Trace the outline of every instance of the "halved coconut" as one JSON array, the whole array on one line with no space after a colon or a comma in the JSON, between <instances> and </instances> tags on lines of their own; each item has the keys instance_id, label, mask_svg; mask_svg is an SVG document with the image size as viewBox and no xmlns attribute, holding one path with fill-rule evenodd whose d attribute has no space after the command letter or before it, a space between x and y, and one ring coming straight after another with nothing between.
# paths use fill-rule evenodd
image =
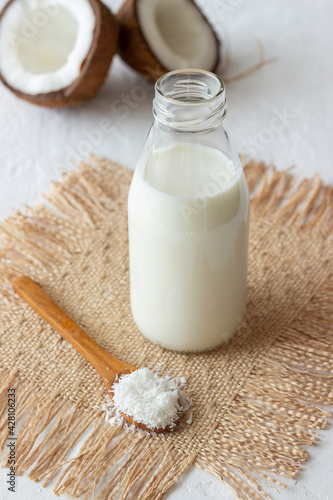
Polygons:
<instances>
[{"instance_id":1,"label":"halved coconut","mask_svg":"<svg viewBox=\"0 0 333 500\"><path fill-rule=\"evenodd\" d=\"M120 30L118 51L123 60L133 68L145 76L155 80L167 71L186 68L196 68L214 71L219 63L219 41L212 27L193 0L126 0L116 15Z\"/></svg>"},{"instance_id":2,"label":"halved coconut","mask_svg":"<svg viewBox=\"0 0 333 500\"><path fill-rule=\"evenodd\" d=\"M117 49L118 27L114 15L98 0L10 0L0 15L0 78L7 87L19 97L35 104L51 107L73 106L81 103L93 97L106 78L112 58Z\"/></svg>"}]
</instances>

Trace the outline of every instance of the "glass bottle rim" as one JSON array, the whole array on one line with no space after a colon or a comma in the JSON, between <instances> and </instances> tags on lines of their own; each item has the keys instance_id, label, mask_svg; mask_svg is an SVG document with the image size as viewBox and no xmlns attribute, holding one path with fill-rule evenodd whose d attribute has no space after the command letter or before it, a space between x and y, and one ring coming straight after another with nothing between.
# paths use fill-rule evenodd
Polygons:
<instances>
[{"instance_id":1,"label":"glass bottle rim","mask_svg":"<svg viewBox=\"0 0 333 500\"><path fill-rule=\"evenodd\" d=\"M158 79L155 85L155 90L158 95L167 100L171 104L175 104L179 106L199 106L204 105L211 104L225 93L225 85L223 80L217 75L209 71L195 68L188 68L184 69L179 69L167 72ZM204 99L196 101L192 100L182 100L175 98L171 97L165 93L162 88L163 84L165 84L165 81L171 78L176 75L179 76L189 76L193 77L198 76L205 76L211 79L218 87L216 91Z\"/></svg>"}]
</instances>

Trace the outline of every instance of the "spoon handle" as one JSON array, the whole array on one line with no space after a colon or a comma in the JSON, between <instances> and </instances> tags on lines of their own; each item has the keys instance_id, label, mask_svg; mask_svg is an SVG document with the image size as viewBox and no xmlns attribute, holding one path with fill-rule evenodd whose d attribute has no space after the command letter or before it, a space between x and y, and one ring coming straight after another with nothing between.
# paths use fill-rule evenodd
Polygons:
<instances>
[{"instance_id":1,"label":"spoon handle","mask_svg":"<svg viewBox=\"0 0 333 500\"><path fill-rule=\"evenodd\" d=\"M105 376L105 370L108 369L108 378L115 378L116 374L128 373L131 371L128 364L112 356L103 349L66 314L46 293L38 284L26 276L21 276L14 279L12 284L15 291L32 309L47 322L85 358L90 363L91 363L103 379Z\"/></svg>"}]
</instances>

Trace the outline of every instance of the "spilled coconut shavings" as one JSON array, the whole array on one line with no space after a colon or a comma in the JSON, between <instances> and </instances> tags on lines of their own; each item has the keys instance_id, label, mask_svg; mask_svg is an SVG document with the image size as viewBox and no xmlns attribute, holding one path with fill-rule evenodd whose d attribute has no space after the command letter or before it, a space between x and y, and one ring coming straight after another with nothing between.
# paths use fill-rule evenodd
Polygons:
<instances>
[{"instance_id":1,"label":"spilled coconut shavings","mask_svg":"<svg viewBox=\"0 0 333 500\"><path fill-rule=\"evenodd\" d=\"M181 414L189 410L192 404L192 400L182 391L181 387L185 385L186 381L184 377L179 378L161 377L147 368L141 368L129 374L122 375L112 386L113 396L113 401L103 406L103 409L106 413L106 421L113 425L122 424L124 420L120 413L121 412L129 416L138 423L142 423L152 430L157 429L171 428L175 426Z\"/></svg>"}]
</instances>

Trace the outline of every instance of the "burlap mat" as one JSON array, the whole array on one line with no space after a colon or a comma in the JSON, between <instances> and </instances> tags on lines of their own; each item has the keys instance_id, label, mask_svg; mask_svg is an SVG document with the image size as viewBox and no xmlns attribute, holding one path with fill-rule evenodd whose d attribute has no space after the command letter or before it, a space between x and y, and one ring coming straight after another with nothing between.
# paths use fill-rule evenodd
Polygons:
<instances>
[{"instance_id":1,"label":"burlap mat","mask_svg":"<svg viewBox=\"0 0 333 500\"><path fill-rule=\"evenodd\" d=\"M45 203L16 214L2 224L0 309L2 314L0 363L2 367L0 410L1 414L0 441L3 450L7 436L7 388L16 386L18 438L16 454L18 474L30 469L29 477L44 484L57 477L55 492L90 497L96 487L96 499L133 498L158 500L191 464L213 473L232 488L240 499L260 499L269 486L279 488L276 475L294 476L308 456L302 445L311 445L318 439L314 430L324 428L330 414L320 408L320 404L333 404L333 339L331 326L332 302L332 271L333 189L322 185L319 178L298 182L287 172L277 172L260 164L249 163L245 168L252 201L247 313L242 327L233 340L217 350L205 354L185 355L167 352L145 340L132 321L129 299L126 205L131 172L107 160L92 156L78 171L67 173L61 183L54 183ZM174 432L161 437L105 425L101 407L105 399L105 390L98 376L83 358L13 293L10 286L13 276L29 274L105 349L136 366L154 369L162 362L161 371L176 376L185 375L194 400L195 410L192 425L183 424ZM74 447L85 430L90 430L81 448ZM44 430L44 440L37 439Z\"/></svg>"}]
</instances>

